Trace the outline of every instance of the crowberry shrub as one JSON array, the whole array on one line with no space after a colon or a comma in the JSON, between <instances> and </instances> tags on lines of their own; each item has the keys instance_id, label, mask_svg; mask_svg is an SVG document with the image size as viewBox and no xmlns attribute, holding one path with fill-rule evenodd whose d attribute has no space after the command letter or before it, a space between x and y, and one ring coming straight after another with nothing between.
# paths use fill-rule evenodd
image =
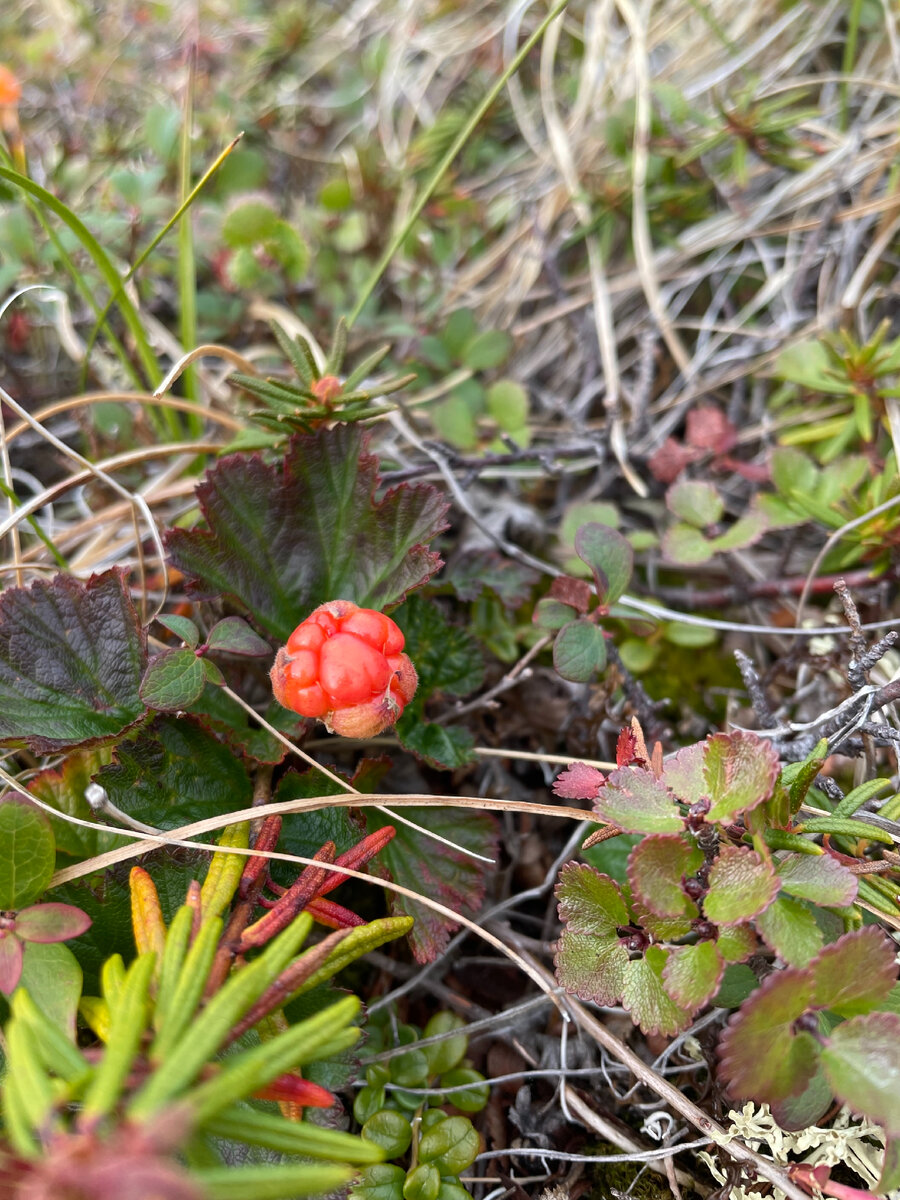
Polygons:
<instances>
[{"instance_id":1,"label":"crowberry shrub","mask_svg":"<svg viewBox=\"0 0 900 1200\"><path fill-rule=\"evenodd\" d=\"M394 621L379 611L361 608L351 601L337 600L321 605L295 629L277 655L271 674L275 698L285 707L304 716L321 720L329 730L348 737L365 738L374 736L395 723L414 694L418 682L415 668L404 651L404 635Z\"/></svg>"}]
</instances>

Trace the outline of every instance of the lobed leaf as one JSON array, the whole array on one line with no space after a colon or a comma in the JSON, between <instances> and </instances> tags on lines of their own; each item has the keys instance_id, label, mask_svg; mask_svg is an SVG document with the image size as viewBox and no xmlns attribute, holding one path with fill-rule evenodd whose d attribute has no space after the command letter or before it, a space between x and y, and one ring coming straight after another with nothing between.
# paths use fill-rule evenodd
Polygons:
<instances>
[{"instance_id":1,"label":"lobed leaf","mask_svg":"<svg viewBox=\"0 0 900 1200\"><path fill-rule=\"evenodd\" d=\"M138 692L146 655L144 637L121 572L114 569L83 582L63 574L33 583L29 588L9 588L0 595L0 744L28 747L38 755L111 740L140 719L146 710Z\"/></svg>"},{"instance_id":2,"label":"lobed leaf","mask_svg":"<svg viewBox=\"0 0 900 1200\"><path fill-rule=\"evenodd\" d=\"M243 605L260 627L284 641L309 611L321 603L340 598L378 609L400 602L407 592L425 583L441 564L440 556L427 550L427 543L445 527L446 502L431 485L403 485L390 491L378 502L372 498L378 484L377 457L368 453L360 430L345 424L309 436L295 435L282 462L270 465L259 455L226 457L207 472L196 492L209 530L169 530L165 538L174 564L188 576L192 592L206 596L224 595Z\"/></svg>"},{"instance_id":3,"label":"lobed leaf","mask_svg":"<svg viewBox=\"0 0 900 1200\"><path fill-rule=\"evenodd\" d=\"M709 890L703 902L704 913L711 922L726 926L742 923L758 916L773 902L778 890L778 880L770 863L748 848L724 845L709 872Z\"/></svg>"},{"instance_id":4,"label":"lobed leaf","mask_svg":"<svg viewBox=\"0 0 900 1200\"><path fill-rule=\"evenodd\" d=\"M60 813L88 821L96 821L96 815L85 798L85 791L101 768L110 761L112 751L110 747L99 747L92 749L70 752L58 767L45 769L29 781L28 788L40 800ZM57 852L80 858L85 858L125 844L127 837L78 826L63 818L50 815L49 819L53 830Z\"/></svg>"},{"instance_id":5,"label":"lobed leaf","mask_svg":"<svg viewBox=\"0 0 900 1200\"><path fill-rule=\"evenodd\" d=\"M651 771L639 768L619 768L610 774L594 805L596 812L605 820L615 824L627 832L648 833L673 833L682 831L684 823L679 808L664 782L656 779Z\"/></svg>"},{"instance_id":6,"label":"lobed leaf","mask_svg":"<svg viewBox=\"0 0 900 1200\"><path fill-rule=\"evenodd\" d=\"M629 857L627 872L633 895L655 914L662 917L679 916L687 912L696 914L696 906L688 898L681 885L682 877L694 875L703 862L703 853L694 845L689 844L682 835L659 834L646 837L633 849Z\"/></svg>"}]
</instances>

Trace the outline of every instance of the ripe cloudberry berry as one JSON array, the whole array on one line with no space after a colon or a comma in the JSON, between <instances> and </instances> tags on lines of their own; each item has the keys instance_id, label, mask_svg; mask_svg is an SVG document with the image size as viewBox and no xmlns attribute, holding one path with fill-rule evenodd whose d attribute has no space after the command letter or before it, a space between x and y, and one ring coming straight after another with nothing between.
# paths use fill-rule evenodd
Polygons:
<instances>
[{"instance_id":1,"label":"ripe cloudberry berry","mask_svg":"<svg viewBox=\"0 0 900 1200\"><path fill-rule=\"evenodd\" d=\"M321 605L295 629L277 655L271 674L274 696L285 707L304 716L321 720L330 731L349 737L368 738L393 725L415 693L418 681L414 666L403 652L405 638L396 623L384 614L342 599Z\"/></svg>"}]
</instances>

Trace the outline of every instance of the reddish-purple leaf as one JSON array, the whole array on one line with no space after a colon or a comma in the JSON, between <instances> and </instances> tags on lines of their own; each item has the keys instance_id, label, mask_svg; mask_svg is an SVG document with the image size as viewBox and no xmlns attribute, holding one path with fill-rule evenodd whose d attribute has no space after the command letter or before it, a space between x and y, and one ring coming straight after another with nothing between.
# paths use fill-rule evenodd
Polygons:
<instances>
[{"instance_id":1,"label":"reddish-purple leaf","mask_svg":"<svg viewBox=\"0 0 900 1200\"><path fill-rule=\"evenodd\" d=\"M605 777L600 770L581 762L574 762L557 777L552 786L553 793L561 798L577 800L594 800L605 781Z\"/></svg>"},{"instance_id":2,"label":"reddish-purple leaf","mask_svg":"<svg viewBox=\"0 0 900 1200\"><path fill-rule=\"evenodd\" d=\"M395 825L396 835L371 863L371 871L441 903L455 912L476 915L483 900L489 865L444 845L387 815L366 809L367 830L370 834L388 824ZM408 808L402 814L415 823L479 854L493 857L497 847L497 825L490 814L450 808ZM410 934L410 943L416 960L421 963L431 962L441 954L458 923L422 904L393 892L388 892L391 916L408 915L415 918L415 925Z\"/></svg>"},{"instance_id":3,"label":"reddish-purple leaf","mask_svg":"<svg viewBox=\"0 0 900 1200\"><path fill-rule=\"evenodd\" d=\"M661 447L652 456L648 462L649 468L654 477L660 482L668 484L673 482L684 469L699 456L699 452L693 448L685 447L673 437L668 437Z\"/></svg>"},{"instance_id":4,"label":"reddish-purple leaf","mask_svg":"<svg viewBox=\"0 0 900 1200\"><path fill-rule=\"evenodd\" d=\"M29 588L7 588L0 597L0 745L26 745L37 755L113 740L146 713L138 691L146 658L145 639L121 571L111 570L83 582L65 574L34 582Z\"/></svg>"},{"instance_id":5,"label":"reddish-purple leaf","mask_svg":"<svg viewBox=\"0 0 900 1200\"><path fill-rule=\"evenodd\" d=\"M705 1004L718 990L725 968L725 964L714 941L702 941L693 945L673 948L663 970L663 978L666 990L675 1003L692 1014Z\"/></svg>"},{"instance_id":6,"label":"reddish-purple leaf","mask_svg":"<svg viewBox=\"0 0 900 1200\"><path fill-rule=\"evenodd\" d=\"M9 995L15 990L21 976L23 961L23 949L22 944L10 930L0 930L0 991L5 995Z\"/></svg>"},{"instance_id":7,"label":"reddish-purple leaf","mask_svg":"<svg viewBox=\"0 0 900 1200\"><path fill-rule=\"evenodd\" d=\"M595 803L595 810L601 817L628 832L647 833L673 833L682 831L684 823L677 805L663 782L659 780L648 770L632 767L618 769L609 775L605 785Z\"/></svg>"},{"instance_id":8,"label":"reddish-purple leaf","mask_svg":"<svg viewBox=\"0 0 900 1200\"><path fill-rule=\"evenodd\" d=\"M737 430L733 423L716 407L711 405L701 405L696 408L691 408L687 414L685 440L689 445L698 449L710 451L718 455L725 454L737 444Z\"/></svg>"},{"instance_id":9,"label":"reddish-purple leaf","mask_svg":"<svg viewBox=\"0 0 900 1200\"><path fill-rule=\"evenodd\" d=\"M810 901L818 905L833 907L845 907L853 903L857 895L858 881L851 871L830 855L813 855L796 853L788 855L778 866L781 888L792 896Z\"/></svg>"},{"instance_id":10,"label":"reddish-purple leaf","mask_svg":"<svg viewBox=\"0 0 900 1200\"><path fill-rule=\"evenodd\" d=\"M733 925L747 921L764 911L774 899L778 890L778 880L770 863L748 848L724 845L709 872L709 891L703 902L704 913L708 919L719 925Z\"/></svg>"},{"instance_id":11,"label":"reddish-purple leaf","mask_svg":"<svg viewBox=\"0 0 900 1200\"><path fill-rule=\"evenodd\" d=\"M356 426L342 425L308 436L294 436L282 462L270 465L259 455L232 455L209 470L196 491L209 530L168 530L166 538L173 562L188 576L192 592L206 596L224 595L240 602L260 627L285 640L301 619L320 603L343 598L377 610L399 602L409 590L423 585L442 563L438 555L427 550L427 543L445 527L446 502L432 486L402 484L377 501L373 497L378 484L377 457L368 453L360 430Z\"/></svg>"},{"instance_id":12,"label":"reddish-purple leaf","mask_svg":"<svg viewBox=\"0 0 900 1200\"><path fill-rule=\"evenodd\" d=\"M688 1027L690 1020L690 1013L676 1003L667 992L663 977L669 951L654 945L649 947L642 958L628 962L626 967L622 1003L645 1035L656 1034L671 1036Z\"/></svg>"},{"instance_id":13,"label":"reddish-purple leaf","mask_svg":"<svg viewBox=\"0 0 900 1200\"><path fill-rule=\"evenodd\" d=\"M815 980L815 1003L845 1017L851 1017L868 1012L885 1000L897 980L896 947L885 933L875 924L846 934L823 950L813 965Z\"/></svg>"},{"instance_id":14,"label":"reddish-purple leaf","mask_svg":"<svg viewBox=\"0 0 900 1200\"><path fill-rule=\"evenodd\" d=\"M55 902L50 902L27 907L17 912L15 920L15 934L25 941L47 943L63 941L80 936L91 926L92 920L83 910L71 905Z\"/></svg>"},{"instance_id":15,"label":"reddish-purple leaf","mask_svg":"<svg viewBox=\"0 0 900 1200\"><path fill-rule=\"evenodd\" d=\"M751 810L771 796L779 770L779 758L770 742L751 733L739 730L729 733L718 733L707 740L704 762L704 774L711 807L706 820L728 822L741 813Z\"/></svg>"},{"instance_id":16,"label":"reddish-purple leaf","mask_svg":"<svg viewBox=\"0 0 900 1200\"><path fill-rule=\"evenodd\" d=\"M770 974L730 1021L720 1040L721 1077L726 1081L728 1094L735 1099L752 1099L770 1104L801 1092L813 1077L817 1067L817 1044L809 1033L795 1034L792 1026L811 1006L813 999L813 980L810 972L789 968Z\"/></svg>"},{"instance_id":17,"label":"reddish-purple leaf","mask_svg":"<svg viewBox=\"0 0 900 1200\"><path fill-rule=\"evenodd\" d=\"M703 861L703 853L694 845L689 844L683 836L671 834L647 836L633 848L628 860L627 873L633 895L644 903L649 910L661 917L674 917L697 910L681 887L681 877L694 875Z\"/></svg>"},{"instance_id":18,"label":"reddish-purple leaf","mask_svg":"<svg viewBox=\"0 0 900 1200\"><path fill-rule=\"evenodd\" d=\"M900 1016L892 1013L875 1012L855 1017L837 1026L829 1035L827 1047L822 1051L822 1062L834 1093L853 1110L868 1119L883 1126L890 1137L900 1137Z\"/></svg>"},{"instance_id":19,"label":"reddish-purple leaf","mask_svg":"<svg viewBox=\"0 0 900 1200\"><path fill-rule=\"evenodd\" d=\"M611 878L588 866L569 862L562 868L555 892L559 905L559 918L574 931L604 936L614 935L616 928L629 924L630 916L618 886Z\"/></svg>"},{"instance_id":20,"label":"reddish-purple leaf","mask_svg":"<svg viewBox=\"0 0 900 1200\"><path fill-rule=\"evenodd\" d=\"M567 990L586 1000L609 1006L619 1004L625 983L625 971L629 964L629 955L622 942L613 934L605 937L565 930L560 937L554 962L558 981Z\"/></svg>"},{"instance_id":21,"label":"reddish-purple leaf","mask_svg":"<svg viewBox=\"0 0 900 1200\"><path fill-rule=\"evenodd\" d=\"M756 917L756 929L767 945L789 965L799 967L806 966L819 952L823 944L823 935L811 911L801 901L785 896L778 896L768 908Z\"/></svg>"},{"instance_id":22,"label":"reddish-purple leaf","mask_svg":"<svg viewBox=\"0 0 900 1200\"><path fill-rule=\"evenodd\" d=\"M708 796L707 785L704 770L706 742L698 742L681 749L664 763L662 779L666 785L680 801L689 806Z\"/></svg>"}]
</instances>

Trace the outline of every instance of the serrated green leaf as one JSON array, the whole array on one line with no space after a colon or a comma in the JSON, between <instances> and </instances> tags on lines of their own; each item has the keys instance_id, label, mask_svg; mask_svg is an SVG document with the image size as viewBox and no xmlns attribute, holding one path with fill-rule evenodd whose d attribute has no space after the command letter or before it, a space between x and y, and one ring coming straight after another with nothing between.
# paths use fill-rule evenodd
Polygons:
<instances>
[{"instance_id":1,"label":"serrated green leaf","mask_svg":"<svg viewBox=\"0 0 900 1200\"><path fill-rule=\"evenodd\" d=\"M710 484L700 481L681 480L672 485L666 493L666 506L674 515L691 526L701 529L717 524L723 515L724 507L721 498L715 488Z\"/></svg>"},{"instance_id":2,"label":"serrated green leaf","mask_svg":"<svg viewBox=\"0 0 900 1200\"><path fill-rule=\"evenodd\" d=\"M731 821L740 813L749 811L770 797L778 774L779 766L778 756L769 742L753 734L739 731L717 734L707 740L703 766L704 779L711 804L707 821Z\"/></svg>"},{"instance_id":3,"label":"serrated green leaf","mask_svg":"<svg viewBox=\"0 0 900 1200\"><path fill-rule=\"evenodd\" d=\"M616 825L628 832L647 833L681 833L684 824L680 811L673 797L663 782L657 779L650 771L638 768L629 767L618 769L610 774L595 803L595 810L603 819Z\"/></svg>"},{"instance_id":4,"label":"serrated green leaf","mask_svg":"<svg viewBox=\"0 0 900 1200\"><path fill-rule=\"evenodd\" d=\"M554 666L561 677L573 682L585 683L606 666L606 647L603 631L590 621L580 618L562 626L554 640L553 657Z\"/></svg>"},{"instance_id":5,"label":"serrated green leaf","mask_svg":"<svg viewBox=\"0 0 900 1200\"><path fill-rule=\"evenodd\" d=\"M814 995L816 1003L844 1017L852 1017L868 1012L887 999L897 979L896 948L884 932L877 926L872 925L846 934L823 950L814 964L815 988Z\"/></svg>"},{"instance_id":6,"label":"serrated green leaf","mask_svg":"<svg viewBox=\"0 0 900 1200\"><path fill-rule=\"evenodd\" d=\"M656 1034L671 1036L686 1028L690 1022L690 1013L675 1002L668 993L663 978L663 973L670 952L657 945L651 945L642 958L627 962L622 1001L623 1005L645 1035Z\"/></svg>"},{"instance_id":7,"label":"serrated green leaf","mask_svg":"<svg viewBox=\"0 0 900 1200\"><path fill-rule=\"evenodd\" d=\"M756 917L756 929L769 947L791 966L804 967L820 952L823 942L823 935L812 913L801 901L785 896L779 896L768 908Z\"/></svg>"},{"instance_id":8,"label":"serrated green leaf","mask_svg":"<svg viewBox=\"0 0 900 1200\"><path fill-rule=\"evenodd\" d=\"M618 886L612 879L591 867L570 863L562 868L555 893L559 903L559 918L576 932L594 934L602 937L614 934L617 928L628 924L630 919L629 913Z\"/></svg>"},{"instance_id":9,"label":"serrated green leaf","mask_svg":"<svg viewBox=\"0 0 900 1200\"><path fill-rule=\"evenodd\" d=\"M671 950L663 971L665 989L675 1004L691 1013L697 1012L717 991L725 969L725 964L717 949L715 941L702 941L690 946L676 947Z\"/></svg>"},{"instance_id":10,"label":"serrated green leaf","mask_svg":"<svg viewBox=\"0 0 900 1200\"><path fill-rule=\"evenodd\" d=\"M835 1094L852 1109L869 1120L882 1125L892 1139L900 1136L900 1088L896 1085L900 1075L900 1017L892 1013L875 1012L855 1017L837 1026L830 1034L827 1045L822 1051L822 1063L829 1082Z\"/></svg>"},{"instance_id":11,"label":"serrated green leaf","mask_svg":"<svg viewBox=\"0 0 900 1200\"><path fill-rule=\"evenodd\" d=\"M7 794L0 802L0 911L12 911L30 905L41 896L49 884L55 865L55 843L49 818L35 806L15 795Z\"/></svg>"},{"instance_id":12,"label":"serrated green leaf","mask_svg":"<svg viewBox=\"0 0 900 1200\"><path fill-rule=\"evenodd\" d=\"M735 925L759 916L773 901L778 891L778 880L771 865L747 848L724 845L709 872L709 890L703 902L704 913L709 920L720 925Z\"/></svg>"},{"instance_id":13,"label":"serrated green leaf","mask_svg":"<svg viewBox=\"0 0 900 1200\"><path fill-rule=\"evenodd\" d=\"M625 973L629 960L628 951L616 936L601 937L565 929L560 937L555 958L556 976L561 986L585 1000L605 1005L617 1005L621 999L625 984Z\"/></svg>"},{"instance_id":14,"label":"serrated green leaf","mask_svg":"<svg viewBox=\"0 0 900 1200\"><path fill-rule=\"evenodd\" d=\"M144 639L121 572L112 570L83 582L61 573L49 581L38 580L28 588L9 588L0 595L0 745L25 745L39 755L113 739L134 723L146 712L138 692L145 659Z\"/></svg>"},{"instance_id":15,"label":"serrated green leaf","mask_svg":"<svg viewBox=\"0 0 900 1200\"><path fill-rule=\"evenodd\" d=\"M577 556L589 566L595 578L600 602L608 606L614 604L627 588L633 569L633 551L629 542L613 528L598 522L588 522L577 529L574 540L574 545Z\"/></svg>"},{"instance_id":16,"label":"serrated green leaf","mask_svg":"<svg viewBox=\"0 0 900 1200\"><path fill-rule=\"evenodd\" d=\"M682 877L694 875L703 862L703 853L694 845L689 844L683 836L671 834L659 834L645 837L632 851L628 861L628 879L633 894L658 916L679 916L689 912L696 915L696 907L688 898L681 885Z\"/></svg>"},{"instance_id":17,"label":"serrated green leaf","mask_svg":"<svg viewBox=\"0 0 900 1200\"><path fill-rule=\"evenodd\" d=\"M790 854L778 864L777 869L782 889L792 896L811 901L817 905L833 907L845 907L853 903L857 894L857 879L849 869L829 855L814 856L803 854Z\"/></svg>"},{"instance_id":18,"label":"serrated green leaf","mask_svg":"<svg viewBox=\"0 0 900 1200\"><path fill-rule=\"evenodd\" d=\"M747 999L758 986L759 982L756 976L750 967L740 963L727 965L718 993L711 1002L714 1007L736 1009Z\"/></svg>"},{"instance_id":19,"label":"serrated green leaf","mask_svg":"<svg viewBox=\"0 0 900 1200\"><path fill-rule=\"evenodd\" d=\"M191 590L205 595L225 594L245 606L258 626L284 640L312 608L339 597L376 609L398 603L408 591L423 584L440 565L439 555L427 551L426 545L444 526L445 501L430 485L401 485L376 502L372 498L378 481L376 457L366 452L361 430L344 424L308 437L294 436L282 463L269 465L259 456L231 456L208 471L197 492L209 530L169 530L165 537L174 563L189 576Z\"/></svg>"},{"instance_id":20,"label":"serrated green leaf","mask_svg":"<svg viewBox=\"0 0 900 1200\"><path fill-rule=\"evenodd\" d=\"M736 963L743 962L759 949L759 944L752 927L747 923L720 928L716 944L720 955L726 963Z\"/></svg>"},{"instance_id":21,"label":"serrated green leaf","mask_svg":"<svg viewBox=\"0 0 900 1200\"><path fill-rule=\"evenodd\" d=\"M175 712L189 707L200 695L206 682L206 677L201 660L191 648L165 649L153 659L146 670L140 689L141 698L147 706L158 711Z\"/></svg>"}]
</instances>

